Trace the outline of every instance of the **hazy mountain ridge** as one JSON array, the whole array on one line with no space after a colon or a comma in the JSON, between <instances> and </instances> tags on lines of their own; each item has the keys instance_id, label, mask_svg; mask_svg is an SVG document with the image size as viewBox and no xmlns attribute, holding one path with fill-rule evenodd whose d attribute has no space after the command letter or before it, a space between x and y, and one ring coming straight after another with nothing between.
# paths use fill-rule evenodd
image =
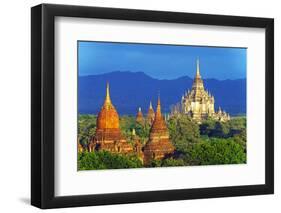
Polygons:
<instances>
[{"instance_id":1,"label":"hazy mountain ridge","mask_svg":"<svg viewBox=\"0 0 281 213\"><path fill-rule=\"evenodd\" d=\"M171 80L159 80L151 77L142 72L123 72L118 71L99 75L84 76L80 76L78 82L78 103L79 113L98 113L103 103L105 94L105 85L107 81L110 83L110 92L113 103L120 114L128 114L135 115L137 111L138 107L142 107L143 113L146 113L149 105L149 101L151 100L155 109L158 94L160 91L162 110L164 112L169 112L171 105L179 102L184 91L191 89L193 79L187 76ZM220 106L232 115L246 113L246 79L226 80L204 79L204 83L205 89L209 90L215 97L215 106L216 110Z\"/></svg>"}]
</instances>

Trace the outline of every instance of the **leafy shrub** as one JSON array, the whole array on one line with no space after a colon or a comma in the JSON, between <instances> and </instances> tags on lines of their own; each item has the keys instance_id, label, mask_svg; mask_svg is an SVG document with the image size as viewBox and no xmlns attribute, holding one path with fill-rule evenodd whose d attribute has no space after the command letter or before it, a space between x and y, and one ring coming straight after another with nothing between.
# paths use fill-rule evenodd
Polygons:
<instances>
[{"instance_id":1,"label":"leafy shrub","mask_svg":"<svg viewBox=\"0 0 281 213\"><path fill-rule=\"evenodd\" d=\"M186 165L185 164L184 160L183 159L179 159L167 158L168 159L164 159L161 166L166 167L182 166Z\"/></svg>"},{"instance_id":2,"label":"leafy shrub","mask_svg":"<svg viewBox=\"0 0 281 213\"><path fill-rule=\"evenodd\" d=\"M200 134L198 125L187 116L183 115L182 116L176 117L172 117L168 122L168 127L170 135L171 140L175 146L178 151L182 151L183 152L192 144L199 142Z\"/></svg>"},{"instance_id":3,"label":"leafy shrub","mask_svg":"<svg viewBox=\"0 0 281 213\"><path fill-rule=\"evenodd\" d=\"M86 145L88 143L91 136L94 135L96 128L96 116L92 115L79 115L78 120L78 137L79 141L82 145Z\"/></svg>"},{"instance_id":4,"label":"leafy shrub","mask_svg":"<svg viewBox=\"0 0 281 213\"><path fill-rule=\"evenodd\" d=\"M132 155L128 155L116 154L105 151L99 151L97 152L89 152L79 153L78 156L78 170L85 170L106 169L112 169L131 168L137 168L142 167L142 163L136 156Z\"/></svg>"},{"instance_id":5,"label":"leafy shrub","mask_svg":"<svg viewBox=\"0 0 281 213\"><path fill-rule=\"evenodd\" d=\"M246 154L243 146L238 143L237 143L232 139L228 139L212 138L208 141L203 141L197 144L194 144L192 148L190 149L188 154L189 154L190 159L189 159L193 164L200 165L205 165L228 164L237 164L246 163Z\"/></svg>"},{"instance_id":6,"label":"leafy shrub","mask_svg":"<svg viewBox=\"0 0 281 213\"><path fill-rule=\"evenodd\" d=\"M243 131L246 130L246 118L244 117L235 117L237 118L232 118L232 119L226 122L220 122L210 119L207 120L202 122L202 124L200 126L200 133L201 135L205 135L209 137L213 137L226 138L232 137L239 134Z\"/></svg>"}]
</instances>

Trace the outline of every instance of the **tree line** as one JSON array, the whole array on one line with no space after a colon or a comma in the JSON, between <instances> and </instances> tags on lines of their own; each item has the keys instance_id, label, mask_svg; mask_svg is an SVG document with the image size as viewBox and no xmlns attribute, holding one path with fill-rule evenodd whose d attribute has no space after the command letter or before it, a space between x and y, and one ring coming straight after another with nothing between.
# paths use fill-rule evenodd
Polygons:
<instances>
[{"instance_id":1,"label":"tree line","mask_svg":"<svg viewBox=\"0 0 281 213\"><path fill-rule=\"evenodd\" d=\"M220 122L210 119L204 121L199 125L189 117L185 115L171 117L167 122L167 126L169 131L171 141L176 149L174 155L162 160L152 161L150 167L186 166L203 165L236 164L246 163L246 117L233 117L230 121L224 122ZM143 166L140 160L135 155L129 155L115 154L104 151L100 152L86 152L78 154L78 170L104 169L125 168L139 168ZM120 128L123 134L126 138L128 142L133 143L132 138L132 129L135 129L136 134L144 145L148 140L150 127L147 123L141 124L135 123L135 116L120 116ZM96 116L92 115L79 115L78 122L78 134L79 142L83 145L88 145L90 136L95 133L96 123Z\"/></svg>"}]
</instances>

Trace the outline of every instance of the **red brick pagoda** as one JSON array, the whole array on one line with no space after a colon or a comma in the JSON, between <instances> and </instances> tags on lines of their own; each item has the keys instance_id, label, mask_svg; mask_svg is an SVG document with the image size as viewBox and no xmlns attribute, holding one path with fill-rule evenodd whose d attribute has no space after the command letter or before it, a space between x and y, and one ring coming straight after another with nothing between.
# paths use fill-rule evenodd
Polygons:
<instances>
[{"instance_id":1,"label":"red brick pagoda","mask_svg":"<svg viewBox=\"0 0 281 213\"><path fill-rule=\"evenodd\" d=\"M156 111L155 118L152 125L150 132L149 139L145 146L143 150L144 154L144 165L148 165L150 164L152 160L159 160L164 158L164 157L173 153L175 149L171 142L170 142L168 129L164 120L161 113L161 107L160 98L158 98L157 110Z\"/></svg>"},{"instance_id":2,"label":"red brick pagoda","mask_svg":"<svg viewBox=\"0 0 281 213\"><path fill-rule=\"evenodd\" d=\"M102 150L109 151L113 153L122 153L124 154L133 152L133 148L126 140L122 135L119 126L119 116L117 112L110 99L109 84L107 84L106 91L106 95L104 103L98 115L97 120L97 125L95 134L92 139L88 146L88 151L93 151L97 150L98 151Z\"/></svg>"}]
</instances>

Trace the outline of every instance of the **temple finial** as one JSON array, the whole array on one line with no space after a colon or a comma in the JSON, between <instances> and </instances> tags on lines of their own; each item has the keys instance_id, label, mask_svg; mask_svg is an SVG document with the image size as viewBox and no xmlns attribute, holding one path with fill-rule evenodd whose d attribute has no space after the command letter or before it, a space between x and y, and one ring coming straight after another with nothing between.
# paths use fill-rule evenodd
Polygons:
<instances>
[{"instance_id":1,"label":"temple finial","mask_svg":"<svg viewBox=\"0 0 281 213\"><path fill-rule=\"evenodd\" d=\"M107 81L106 88L106 96L105 103L107 104L111 104L110 93L109 88L109 84Z\"/></svg>"},{"instance_id":2,"label":"temple finial","mask_svg":"<svg viewBox=\"0 0 281 213\"><path fill-rule=\"evenodd\" d=\"M158 95L157 109L157 114L158 112L161 116L161 105L160 96L160 92Z\"/></svg>"},{"instance_id":3,"label":"temple finial","mask_svg":"<svg viewBox=\"0 0 281 213\"><path fill-rule=\"evenodd\" d=\"M150 103L149 108L152 109L152 102L150 100Z\"/></svg>"},{"instance_id":4,"label":"temple finial","mask_svg":"<svg viewBox=\"0 0 281 213\"><path fill-rule=\"evenodd\" d=\"M196 72L196 76L200 77L200 65L199 58L197 58L197 63L196 61L197 67Z\"/></svg>"}]
</instances>

